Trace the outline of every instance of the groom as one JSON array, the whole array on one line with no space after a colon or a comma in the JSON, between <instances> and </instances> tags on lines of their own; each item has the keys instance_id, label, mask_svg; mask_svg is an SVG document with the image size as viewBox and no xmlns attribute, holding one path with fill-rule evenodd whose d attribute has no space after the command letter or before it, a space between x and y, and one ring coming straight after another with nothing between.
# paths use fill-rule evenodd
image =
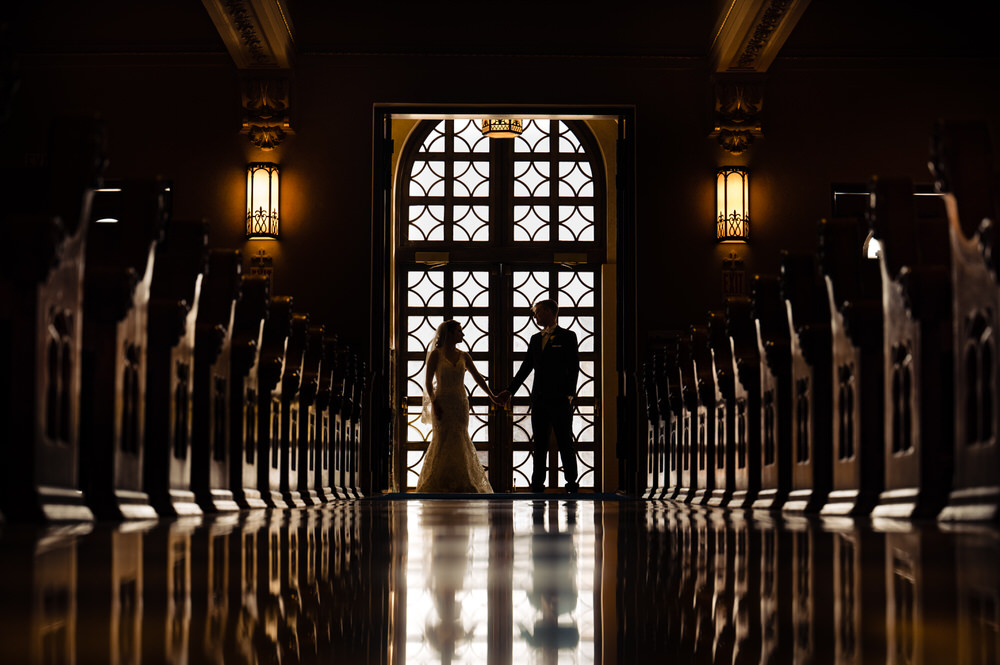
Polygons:
<instances>
[{"instance_id":1,"label":"groom","mask_svg":"<svg viewBox=\"0 0 1000 665\"><path fill-rule=\"evenodd\" d=\"M579 369L577 334L557 325L558 305L554 300L541 300L531 309L535 320L542 331L531 336L526 356L508 388L498 395L498 401L506 404L531 372L535 372L531 394L531 423L534 441L532 478L530 486L531 492L543 492L545 488L550 431L554 431L564 471L566 491L573 493L578 492L576 452L573 445L572 422L572 401L575 395Z\"/></svg>"}]
</instances>

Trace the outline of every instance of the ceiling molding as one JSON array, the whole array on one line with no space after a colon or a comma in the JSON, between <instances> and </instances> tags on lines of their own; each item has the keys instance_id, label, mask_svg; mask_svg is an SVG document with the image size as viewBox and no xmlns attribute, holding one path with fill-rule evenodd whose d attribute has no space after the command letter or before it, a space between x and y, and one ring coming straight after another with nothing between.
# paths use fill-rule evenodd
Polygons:
<instances>
[{"instance_id":1,"label":"ceiling molding","mask_svg":"<svg viewBox=\"0 0 1000 665\"><path fill-rule=\"evenodd\" d=\"M290 19L280 0L202 0L204 6L238 69L254 69L271 68L286 69L291 67L294 38Z\"/></svg>"},{"instance_id":2,"label":"ceiling molding","mask_svg":"<svg viewBox=\"0 0 1000 665\"><path fill-rule=\"evenodd\" d=\"M733 0L719 18L710 56L715 73L762 73L767 71L809 4L809 0Z\"/></svg>"}]
</instances>

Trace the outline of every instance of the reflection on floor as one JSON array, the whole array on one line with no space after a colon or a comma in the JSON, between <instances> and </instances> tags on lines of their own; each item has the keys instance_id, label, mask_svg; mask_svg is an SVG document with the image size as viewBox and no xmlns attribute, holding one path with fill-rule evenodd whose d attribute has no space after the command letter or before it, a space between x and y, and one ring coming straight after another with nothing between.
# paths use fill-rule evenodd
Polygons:
<instances>
[{"instance_id":1,"label":"reflection on floor","mask_svg":"<svg viewBox=\"0 0 1000 665\"><path fill-rule=\"evenodd\" d=\"M490 663L633 663L643 661L698 663L997 663L1000 653L1000 537L993 528L946 532L931 524L829 522L641 501L561 500L366 500L334 503L325 507L119 525L38 528L4 525L0 534L0 660L4 663Z\"/></svg>"}]
</instances>

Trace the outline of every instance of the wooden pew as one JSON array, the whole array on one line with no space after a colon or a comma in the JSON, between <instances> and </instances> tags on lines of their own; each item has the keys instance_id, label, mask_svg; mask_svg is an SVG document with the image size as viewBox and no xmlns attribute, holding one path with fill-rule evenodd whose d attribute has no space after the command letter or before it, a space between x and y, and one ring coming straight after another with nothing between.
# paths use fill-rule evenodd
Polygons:
<instances>
[{"instance_id":1,"label":"wooden pew","mask_svg":"<svg viewBox=\"0 0 1000 665\"><path fill-rule=\"evenodd\" d=\"M318 500L324 504L336 498L332 488L332 475L333 469L331 457L334 431L336 424L336 415L331 407L333 394L333 384L338 351L336 335L325 335L323 339L323 357L318 389L315 402L319 422L316 455L317 459L314 485Z\"/></svg>"},{"instance_id":2,"label":"wooden pew","mask_svg":"<svg viewBox=\"0 0 1000 665\"><path fill-rule=\"evenodd\" d=\"M820 259L830 309L833 377L832 480L828 501L821 511L824 515L869 515L882 488L884 472L884 418L883 327L880 278L878 260L863 255L869 228L859 218L822 220L820 227Z\"/></svg>"},{"instance_id":3,"label":"wooden pew","mask_svg":"<svg viewBox=\"0 0 1000 665\"><path fill-rule=\"evenodd\" d=\"M697 444L698 393L692 354L692 343L689 336L682 336L678 342L678 372L682 403L678 461L678 489L674 498L679 501L690 503L694 498L697 487Z\"/></svg>"},{"instance_id":4,"label":"wooden pew","mask_svg":"<svg viewBox=\"0 0 1000 665\"><path fill-rule=\"evenodd\" d=\"M715 473L714 469L716 437L716 413L718 393L717 381L711 351L707 326L694 324L691 328L692 357L697 391L697 401L695 445L696 489L691 503L699 505L707 504L714 490Z\"/></svg>"},{"instance_id":5,"label":"wooden pew","mask_svg":"<svg viewBox=\"0 0 1000 665\"><path fill-rule=\"evenodd\" d=\"M234 395L232 388L232 351L236 310L240 296L242 256L238 250L216 249L210 252L208 271L203 283L196 324L193 380L192 489L200 506L207 512L238 510L239 506L235 500L230 470L233 463L231 454L242 454L243 442L234 443L232 437L241 437L242 432L233 432L234 421L232 411L240 411L243 390Z\"/></svg>"},{"instance_id":6,"label":"wooden pew","mask_svg":"<svg viewBox=\"0 0 1000 665\"><path fill-rule=\"evenodd\" d=\"M150 290L145 402L146 421L143 466L143 482L151 503L160 515L202 515L191 488L191 445L195 326L198 313L202 283L207 263L207 224L201 221L171 220L157 246L155 268Z\"/></svg>"},{"instance_id":7,"label":"wooden pew","mask_svg":"<svg viewBox=\"0 0 1000 665\"><path fill-rule=\"evenodd\" d=\"M641 498L650 499L657 495L663 489L657 485L657 474L659 463L657 456L657 442L659 435L660 418L657 404L654 365L653 355L651 353L642 366L642 388L645 399L646 411L645 464L645 488Z\"/></svg>"},{"instance_id":8,"label":"wooden pew","mask_svg":"<svg viewBox=\"0 0 1000 665\"><path fill-rule=\"evenodd\" d=\"M362 477L362 466L364 462L366 447L363 438L363 421L365 414L367 375L365 362L356 356L355 370L353 377L353 391L352 410L350 419L351 439L349 462L347 466L348 472L348 488L353 498L363 498Z\"/></svg>"},{"instance_id":9,"label":"wooden pew","mask_svg":"<svg viewBox=\"0 0 1000 665\"><path fill-rule=\"evenodd\" d=\"M302 507L306 505L302 497L299 484L299 468L302 464L300 457L300 444L301 422L306 416L300 409L299 393L302 382L304 362L309 323L308 314L292 314L291 329L286 349L281 381L280 398L281 418L277 439L280 450L280 483L281 493L285 503L291 507Z\"/></svg>"},{"instance_id":10,"label":"wooden pew","mask_svg":"<svg viewBox=\"0 0 1000 665\"><path fill-rule=\"evenodd\" d=\"M79 476L79 434L83 306L82 301L85 249L93 191L99 185L105 164L105 139L103 125L92 119L57 120L50 129L48 165L45 171L4 175L12 193L0 214L0 232L12 248L0 269L0 420L7 429L0 450L4 460L0 472L0 519L28 521L93 520L93 514L85 503Z\"/></svg>"},{"instance_id":11,"label":"wooden pew","mask_svg":"<svg viewBox=\"0 0 1000 665\"><path fill-rule=\"evenodd\" d=\"M873 512L873 517L926 518L937 516L949 493L953 466L953 350L951 274L947 222L940 198L916 195L909 179L879 179L872 182L870 222L874 235L881 243L880 261L884 326L884 385L886 405L884 489Z\"/></svg>"},{"instance_id":12,"label":"wooden pew","mask_svg":"<svg viewBox=\"0 0 1000 665\"><path fill-rule=\"evenodd\" d=\"M759 355L755 320L752 314L752 305L750 299L745 297L735 297L726 299L726 327L731 340L735 380L733 390L735 409L733 424L735 431L732 464L733 491L727 506L734 508L750 508L756 499L760 488L761 460L761 434L762 430L761 409L761 359Z\"/></svg>"},{"instance_id":13,"label":"wooden pew","mask_svg":"<svg viewBox=\"0 0 1000 665\"><path fill-rule=\"evenodd\" d=\"M732 497L735 483L735 452L738 445L745 449L746 422L744 401L744 413L739 423L743 428L738 430L736 416L739 410L736 400L736 375L737 371L732 341L729 335L725 315L722 311L709 312L709 343L711 348L713 372L715 379L715 454L711 464L714 470L713 491L708 503L715 506L726 506Z\"/></svg>"},{"instance_id":14,"label":"wooden pew","mask_svg":"<svg viewBox=\"0 0 1000 665\"><path fill-rule=\"evenodd\" d=\"M239 508L266 508L259 484L261 469L269 460L260 457L261 444L258 437L260 431L259 418L261 387L259 376L261 364L260 360L265 324L269 311L269 281L261 275L243 275L240 279L240 299L236 306L233 323L229 402L231 406L229 427L231 448L229 455L229 485Z\"/></svg>"},{"instance_id":15,"label":"wooden pew","mask_svg":"<svg viewBox=\"0 0 1000 665\"><path fill-rule=\"evenodd\" d=\"M758 354L760 358L761 432L761 446L760 489L752 507L756 509L780 509L787 498L791 485L792 444L791 440L792 406L791 346L786 308L780 295L779 283L777 277L756 275L752 287L753 314L755 322Z\"/></svg>"},{"instance_id":16,"label":"wooden pew","mask_svg":"<svg viewBox=\"0 0 1000 665\"><path fill-rule=\"evenodd\" d=\"M267 317L263 331L263 340L259 359L257 425L258 460L257 465L258 473L257 486L265 503L270 507L283 508L289 507L281 493L282 463L281 452L282 432L285 428L282 404L283 380L286 356L286 345L291 333L292 313L292 298L285 296L274 296L269 299Z\"/></svg>"},{"instance_id":17,"label":"wooden pew","mask_svg":"<svg viewBox=\"0 0 1000 665\"><path fill-rule=\"evenodd\" d=\"M93 225L88 235L84 290L84 321L80 435L81 441L81 472L86 498L98 519L152 518L156 515L143 486L143 461L145 438L145 405L148 311L156 245L168 217L169 187L155 181L127 181L95 193L92 212ZM114 223L97 220L116 219Z\"/></svg>"},{"instance_id":18,"label":"wooden pew","mask_svg":"<svg viewBox=\"0 0 1000 665\"><path fill-rule=\"evenodd\" d=\"M657 397L659 404L659 410L664 423L664 433L663 490L659 499L674 499L680 487L680 446L683 435L683 404L680 386L680 372L677 360L678 354L678 337L673 337L666 345L656 367Z\"/></svg>"},{"instance_id":19,"label":"wooden pew","mask_svg":"<svg viewBox=\"0 0 1000 665\"><path fill-rule=\"evenodd\" d=\"M349 375L350 353L345 347L338 347L337 360L331 379L331 393L329 409L332 428L331 441L331 488L336 498L341 499L348 498L345 486L346 481L344 469L344 461L346 456L345 425L345 415L348 410L348 401L347 390L349 386Z\"/></svg>"},{"instance_id":20,"label":"wooden pew","mask_svg":"<svg viewBox=\"0 0 1000 665\"><path fill-rule=\"evenodd\" d=\"M938 517L943 520L996 520L1000 515L1000 451L998 447L998 420L1000 387L997 382L999 355L996 338L1000 325L1000 290L998 280L1000 242L996 227L1000 220L1000 184L990 151L991 142L987 126L977 123L939 123L935 128L931 165L944 199L949 223L952 271L955 401L954 473L948 504Z\"/></svg>"},{"instance_id":21,"label":"wooden pew","mask_svg":"<svg viewBox=\"0 0 1000 665\"><path fill-rule=\"evenodd\" d=\"M786 308L791 345L793 403L791 437L793 456L791 490L783 509L790 512L818 512L825 504L830 488L832 472L832 375L830 315L825 287L814 254L802 255L783 252L781 263L781 289Z\"/></svg>"},{"instance_id":22,"label":"wooden pew","mask_svg":"<svg viewBox=\"0 0 1000 665\"><path fill-rule=\"evenodd\" d=\"M301 384L298 394L300 417L299 428L298 485L301 498L308 505L316 505L322 503L317 490L316 480L318 463L317 452L319 447L317 431L320 414L316 401L324 356L323 340L325 329L322 325L308 327L307 331L306 348L304 356Z\"/></svg>"}]
</instances>

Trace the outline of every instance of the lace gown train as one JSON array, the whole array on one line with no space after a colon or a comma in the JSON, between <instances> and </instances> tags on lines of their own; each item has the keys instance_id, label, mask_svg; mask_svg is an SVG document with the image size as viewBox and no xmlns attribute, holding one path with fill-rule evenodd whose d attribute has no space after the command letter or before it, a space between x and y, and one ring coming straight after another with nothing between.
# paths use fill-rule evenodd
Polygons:
<instances>
[{"instance_id":1,"label":"lace gown train","mask_svg":"<svg viewBox=\"0 0 1000 665\"><path fill-rule=\"evenodd\" d=\"M461 355L457 363L451 363L443 353L439 351L439 360L435 376L437 400L443 411L442 419L434 417L432 425L432 439L427 451L416 488L417 492L440 493L492 493L492 489L468 432L470 407L464 383L465 367L465 354Z\"/></svg>"}]
</instances>

